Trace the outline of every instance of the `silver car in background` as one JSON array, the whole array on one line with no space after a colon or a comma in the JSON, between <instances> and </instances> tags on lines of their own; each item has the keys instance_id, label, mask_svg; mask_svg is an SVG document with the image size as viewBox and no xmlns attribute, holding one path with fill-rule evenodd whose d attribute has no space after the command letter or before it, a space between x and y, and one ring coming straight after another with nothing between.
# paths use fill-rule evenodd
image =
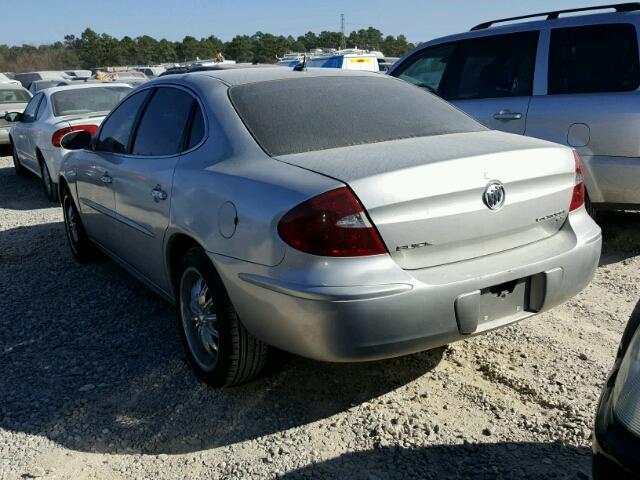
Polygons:
<instances>
[{"instance_id":1,"label":"silver car in background","mask_svg":"<svg viewBox=\"0 0 640 480\"><path fill-rule=\"evenodd\" d=\"M67 151L61 147L60 141L64 135L72 131L85 130L95 133L100 123L113 107L132 90L127 84L80 83L76 84L47 88L34 95L23 112L10 112L4 116L5 121L13 125L9 133L15 170L18 175L23 175L30 171L41 178L45 194L50 201L58 201L58 191L57 180L62 161Z\"/></svg>"},{"instance_id":2,"label":"silver car in background","mask_svg":"<svg viewBox=\"0 0 640 480\"><path fill-rule=\"evenodd\" d=\"M74 257L87 262L96 245L162 296L177 303L181 331L188 358L200 377L213 386L236 384L252 378L264 366L268 344L314 359L343 362L386 358L432 348L513 323L557 305L583 289L591 279L600 257L601 231L584 209L584 187L579 156L566 146L489 130L437 97L397 79L373 73L322 69L298 71L276 67L192 73L162 77L136 89L105 119L93 140L87 132L73 132L62 138L63 147L78 150L66 156L59 181L67 235Z\"/></svg>"},{"instance_id":3,"label":"silver car in background","mask_svg":"<svg viewBox=\"0 0 640 480\"><path fill-rule=\"evenodd\" d=\"M20 85L9 83L0 83L0 145L8 145L10 142L9 134L12 124L5 119L5 115L10 112L23 112L32 97L31 93Z\"/></svg>"},{"instance_id":4,"label":"silver car in background","mask_svg":"<svg viewBox=\"0 0 640 480\"><path fill-rule=\"evenodd\" d=\"M584 162L588 209L593 213L599 209L640 209L640 63L639 52L640 2L604 7L582 8L536 14L487 22L474 27L471 31L423 43L392 66L388 73L422 87L451 102L490 128L544 139L570 146L577 150Z\"/></svg>"}]
</instances>

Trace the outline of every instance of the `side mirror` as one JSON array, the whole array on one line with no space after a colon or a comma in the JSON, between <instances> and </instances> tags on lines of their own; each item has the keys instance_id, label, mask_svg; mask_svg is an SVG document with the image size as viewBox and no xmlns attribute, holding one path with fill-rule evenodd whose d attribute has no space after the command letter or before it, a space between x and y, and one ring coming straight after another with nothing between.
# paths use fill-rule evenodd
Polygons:
<instances>
[{"instance_id":1,"label":"side mirror","mask_svg":"<svg viewBox=\"0 0 640 480\"><path fill-rule=\"evenodd\" d=\"M92 135L88 131L84 130L80 130L78 131L74 131L64 135L60 141L60 145L65 149L70 150L80 150L89 148L92 144Z\"/></svg>"},{"instance_id":2,"label":"side mirror","mask_svg":"<svg viewBox=\"0 0 640 480\"><path fill-rule=\"evenodd\" d=\"M23 114L20 112L8 112L3 117L5 121L12 123L21 122L23 118Z\"/></svg>"}]
</instances>

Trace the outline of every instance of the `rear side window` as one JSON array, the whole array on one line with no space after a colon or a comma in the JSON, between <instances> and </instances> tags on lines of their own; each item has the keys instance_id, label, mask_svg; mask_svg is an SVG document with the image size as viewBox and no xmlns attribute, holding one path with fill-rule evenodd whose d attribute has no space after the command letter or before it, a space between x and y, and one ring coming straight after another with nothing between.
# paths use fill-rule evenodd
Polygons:
<instances>
[{"instance_id":1,"label":"rear side window","mask_svg":"<svg viewBox=\"0 0 640 480\"><path fill-rule=\"evenodd\" d=\"M24 109L22 122L27 123L35 121L36 117L36 113L41 100L44 94L40 93L32 98Z\"/></svg>"},{"instance_id":2,"label":"rear side window","mask_svg":"<svg viewBox=\"0 0 640 480\"><path fill-rule=\"evenodd\" d=\"M291 154L406 138L486 130L480 124L441 99L405 82L379 75L365 76L333 76L304 78L301 71L301 78L252 83L229 88L229 96L239 115L256 140L268 154L274 156Z\"/></svg>"},{"instance_id":3,"label":"rear side window","mask_svg":"<svg viewBox=\"0 0 640 480\"><path fill-rule=\"evenodd\" d=\"M104 122L100 130L99 138L96 144L96 150L117 153L126 153L134 124L139 110L149 93L149 89L132 95L123 101L109 117Z\"/></svg>"},{"instance_id":4,"label":"rear side window","mask_svg":"<svg viewBox=\"0 0 640 480\"><path fill-rule=\"evenodd\" d=\"M194 98L185 91L175 88L160 87L156 90L148 104L143 115L138 128L132 151L134 155L154 156L173 155L181 152L184 141L185 130L192 107Z\"/></svg>"},{"instance_id":5,"label":"rear side window","mask_svg":"<svg viewBox=\"0 0 640 480\"><path fill-rule=\"evenodd\" d=\"M548 75L548 94L555 94L613 92L633 91L640 86L640 70L638 54L638 41L635 27L630 24L607 24L554 29L551 34Z\"/></svg>"},{"instance_id":6,"label":"rear side window","mask_svg":"<svg viewBox=\"0 0 640 480\"><path fill-rule=\"evenodd\" d=\"M197 145L203 139L204 135L204 118L201 110L197 102L194 100L194 109L191 124L187 149L190 149Z\"/></svg>"},{"instance_id":7,"label":"rear side window","mask_svg":"<svg viewBox=\"0 0 640 480\"><path fill-rule=\"evenodd\" d=\"M490 36L460 41L457 45L454 59L445 79L446 83L442 89L442 97L448 100L458 100L523 96L532 96L534 70L539 34L538 30L511 34Z\"/></svg>"}]
</instances>

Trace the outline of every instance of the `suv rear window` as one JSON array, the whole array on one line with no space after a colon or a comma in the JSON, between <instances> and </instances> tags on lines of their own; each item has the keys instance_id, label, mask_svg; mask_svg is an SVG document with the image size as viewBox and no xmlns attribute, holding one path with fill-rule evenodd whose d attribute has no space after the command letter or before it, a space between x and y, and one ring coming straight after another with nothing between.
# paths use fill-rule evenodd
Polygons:
<instances>
[{"instance_id":1,"label":"suv rear window","mask_svg":"<svg viewBox=\"0 0 640 480\"><path fill-rule=\"evenodd\" d=\"M334 76L305 78L254 83L230 87L229 96L239 115L255 139L268 154L274 156L291 154L406 138L485 130L483 126L441 99L405 82L385 77Z\"/></svg>"},{"instance_id":2,"label":"suv rear window","mask_svg":"<svg viewBox=\"0 0 640 480\"><path fill-rule=\"evenodd\" d=\"M615 92L633 91L640 86L640 69L638 53L638 40L635 27L630 24L607 24L553 29L551 35L548 76L548 94Z\"/></svg>"}]
</instances>

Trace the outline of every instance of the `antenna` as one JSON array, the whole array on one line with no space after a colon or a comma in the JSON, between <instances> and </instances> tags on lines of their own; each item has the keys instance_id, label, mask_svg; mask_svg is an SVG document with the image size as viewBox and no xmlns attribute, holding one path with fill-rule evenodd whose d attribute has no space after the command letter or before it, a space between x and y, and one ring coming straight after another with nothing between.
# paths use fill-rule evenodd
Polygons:
<instances>
[{"instance_id":1,"label":"antenna","mask_svg":"<svg viewBox=\"0 0 640 480\"><path fill-rule=\"evenodd\" d=\"M345 39L345 18L344 13L340 13L341 23L341 40L340 49L344 49L346 48Z\"/></svg>"}]
</instances>

